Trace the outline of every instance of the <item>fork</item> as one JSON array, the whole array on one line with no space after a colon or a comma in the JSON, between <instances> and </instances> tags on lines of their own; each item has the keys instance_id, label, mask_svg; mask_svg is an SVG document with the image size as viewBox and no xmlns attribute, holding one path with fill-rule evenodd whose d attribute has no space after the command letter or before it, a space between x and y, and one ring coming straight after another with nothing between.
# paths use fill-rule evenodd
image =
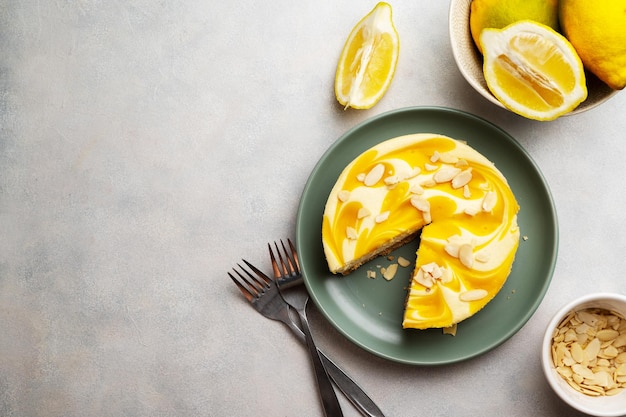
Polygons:
<instances>
[{"instance_id":1,"label":"fork","mask_svg":"<svg viewBox=\"0 0 626 417\"><path fill-rule=\"evenodd\" d=\"M320 357L319 352L316 346L311 333L305 308L309 297L305 296L297 305L294 301L286 303L297 311L303 331L305 335L308 349L315 369L315 373L323 402L326 410L333 410L338 416L342 415L340 407L329 377ZM289 241L295 255L294 260L296 268L289 257L287 258L290 268L289 272L280 252L278 252L279 257L284 268L284 274L279 273L276 259L270 245L268 244L275 280L281 279L285 281L301 275L298 261L293 244ZM283 243L283 248L286 250ZM277 244L275 243L277 249Z\"/></svg>"},{"instance_id":2,"label":"fork","mask_svg":"<svg viewBox=\"0 0 626 417\"><path fill-rule=\"evenodd\" d=\"M274 242L276 256L271 246L268 242L268 247L275 280L283 297L291 307L306 319L307 302L309 298L306 291L298 297L290 297L288 300L285 296L286 289L303 283L303 277L297 252L291 240L287 239L289 251L281 239L280 242L282 249L282 255L277 242ZM342 370L321 351L317 350L325 366L326 370L333 380L350 401L364 416L373 417L384 417L384 415L378 407L360 387Z\"/></svg>"},{"instance_id":3,"label":"fork","mask_svg":"<svg viewBox=\"0 0 626 417\"><path fill-rule=\"evenodd\" d=\"M276 293L273 289L270 293L259 292L256 288L266 286L258 280L265 282L268 278L257 278L242 266L237 264L242 272L232 269L239 279L229 272L228 274L252 306L263 315L269 318L280 321L290 328L301 341L305 342L305 336L297 322L292 319L288 311L274 308L268 308L269 298L276 297ZM339 367L321 351L319 351L320 357L329 375L346 397L360 412L364 417L385 417L382 412L363 390ZM256 275L263 277L264 274L248 262L243 260Z\"/></svg>"},{"instance_id":4,"label":"fork","mask_svg":"<svg viewBox=\"0 0 626 417\"><path fill-rule=\"evenodd\" d=\"M228 273L231 278L246 297L262 314L269 318L281 321L293 330L294 324L289 315L289 306L282 297L275 282L247 261L242 261L258 276L256 277L240 265L238 265L245 275L233 269L242 281L236 279L232 274ZM340 405L322 361L314 344L305 316L301 315L301 323L305 338L314 367L320 395L323 404L325 415L329 417L343 417Z\"/></svg>"}]
</instances>

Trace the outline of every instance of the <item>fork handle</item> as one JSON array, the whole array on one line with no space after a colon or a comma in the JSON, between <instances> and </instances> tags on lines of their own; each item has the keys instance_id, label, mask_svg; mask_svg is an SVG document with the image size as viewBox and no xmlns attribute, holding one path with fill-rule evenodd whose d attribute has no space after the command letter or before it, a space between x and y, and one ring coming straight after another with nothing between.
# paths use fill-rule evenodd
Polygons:
<instances>
[{"instance_id":1,"label":"fork handle","mask_svg":"<svg viewBox=\"0 0 626 417\"><path fill-rule=\"evenodd\" d=\"M340 368L320 350L318 350L321 359L328 374L350 402L360 411L363 416L370 417L385 417L381 410L357 384Z\"/></svg>"},{"instance_id":2,"label":"fork handle","mask_svg":"<svg viewBox=\"0 0 626 417\"><path fill-rule=\"evenodd\" d=\"M364 417L385 417L383 413L380 409L360 386L345 373L342 369L326 356L324 352L318 349L319 355L328 374L340 390L344 393L346 397L360 412ZM300 324L295 320L288 320L285 323L300 340L304 342L306 338ZM292 311L296 310L290 307Z\"/></svg>"},{"instance_id":3,"label":"fork handle","mask_svg":"<svg viewBox=\"0 0 626 417\"><path fill-rule=\"evenodd\" d=\"M320 395L323 405L326 417L342 417L343 415L339 402L329 377L323 364L318 350L314 343L307 319L305 315L299 312L298 311L306 342L314 368L316 378Z\"/></svg>"}]
</instances>

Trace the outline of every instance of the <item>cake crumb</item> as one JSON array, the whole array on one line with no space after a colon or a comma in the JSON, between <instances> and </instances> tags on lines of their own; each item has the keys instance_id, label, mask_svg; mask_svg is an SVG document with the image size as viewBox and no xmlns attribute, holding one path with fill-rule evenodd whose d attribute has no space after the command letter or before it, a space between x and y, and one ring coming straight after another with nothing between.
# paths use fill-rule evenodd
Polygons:
<instances>
[{"instance_id":1,"label":"cake crumb","mask_svg":"<svg viewBox=\"0 0 626 417\"><path fill-rule=\"evenodd\" d=\"M528 239L528 236L524 236L521 238L525 241L529 240Z\"/></svg>"},{"instance_id":2,"label":"cake crumb","mask_svg":"<svg viewBox=\"0 0 626 417\"><path fill-rule=\"evenodd\" d=\"M377 274L376 275L376 271L371 270L367 270L367 277L371 279L375 279Z\"/></svg>"},{"instance_id":3,"label":"cake crumb","mask_svg":"<svg viewBox=\"0 0 626 417\"><path fill-rule=\"evenodd\" d=\"M452 326L448 327L442 329L443 333L444 334L448 334L452 336L455 336L457 331L457 324L453 324Z\"/></svg>"}]
</instances>

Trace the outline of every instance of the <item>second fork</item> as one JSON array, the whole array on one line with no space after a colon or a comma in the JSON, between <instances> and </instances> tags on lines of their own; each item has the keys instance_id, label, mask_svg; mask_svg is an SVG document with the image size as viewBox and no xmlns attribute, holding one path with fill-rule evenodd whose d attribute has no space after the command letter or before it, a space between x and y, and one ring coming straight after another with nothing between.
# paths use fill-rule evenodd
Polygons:
<instances>
[{"instance_id":1,"label":"second fork","mask_svg":"<svg viewBox=\"0 0 626 417\"><path fill-rule=\"evenodd\" d=\"M304 332L307 346L314 367L315 375L317 381L321 399L323 403L325 412L327 417L334 416L340 417L343 416L340 405L328 374L326 370L312 336L307 318L305 309L308 298L307 296L301 306L295 306L286 300L288 304L296 310L299 316L302 331ZM276 261L270 247L270 252L275 278L282 278L285 280L291 277L296 277L300 276L299 270L294 267L289 259L291 268L290 275L287 272L279 277L276 272Z\"/></svg>"},{"instance_id":2,"label":"second fork","mask_svg":"<svg viewBox=\"0 0 626 417\"><path fill-rule=\"evenodd\" d=\"M283 249L282 255L277 242L273 242L276 249L276 256L270 244L267 245L270 253L270 257L275 280L281 293L286 293L285 289L293 287L293 283L298 283L302 284L304 281L297 251L290 239L286 239L290 249L288 249L281 239L280 243ZM357 407L362 414L369 417L384 417L383 413L367 394L347 375L330 360L326 357L322 351L318 351L323 360L327 370L337 385L355 407ZM303 290L303 294L297 294L302 297L298 300L290 296L287 302L294 310L298 309L292 305L297 303L298 307L305 309L308 296L307 290Z\"/></svg>"},{"instance_id":3,"label":"second fork","mask_svg":"<svg viewBox=\"0 0 626 417\"><path fill-rule=\"evenodd\" d=\"M285 297L286 289L294 287L294 283L304 283L297 252L291 240L287 239L289 251L281 239L282 255L277 242L274 242L275 254L271 246L268 242L268 247L275 280L283 297L292 308L297 311L300 316L304 313L306 321L306 314L307 302L309 298L305 289L297 294L288 294L294 297ZM320 351L318 351L325 365L328 372L338 386L354 406L358 408L363 415L371 417L385 417L380 409L362 389L328 358Z\"/></svg>"},{"instance_id":4,"label":"second fork","mask_svg":"<svg viewBox=\"0 0 626 417\"><path fill-rule=\"evenodd\" d=\"M257 311L268 318L281 321L290 328L301 341L305 342L305 336L302 330L300 322L293 314L295 309L284 300L279 291L278 283L284 282L284 280L273 280L244 259L245 266L237 264L239 268L233 268L234 275L229 272L228 274L244 296ZM322 352L318 351L321 359L329 375L351 403L366 417L384 417L383 413L367 394L340 368ZM298 258L292 243L289 241L293 259L291 273L287 273L291 282L303 282L298 263ZM289 259L289 255L285 250L285 259ZM306 294L306 290L301 286L302 293ZM285 307L284 311L281 304Z\"/></svg>"}]
</instances>

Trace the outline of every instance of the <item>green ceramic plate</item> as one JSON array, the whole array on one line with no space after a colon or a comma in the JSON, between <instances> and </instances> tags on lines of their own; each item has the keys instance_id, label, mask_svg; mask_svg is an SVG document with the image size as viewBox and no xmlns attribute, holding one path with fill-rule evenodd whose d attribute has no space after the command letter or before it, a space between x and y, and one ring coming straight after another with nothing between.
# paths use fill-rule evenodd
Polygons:
<instances>
[{"instance_id":1,"label":"green ceramic plate","mask_svg":"<svg viewBox=\"0 0 626 417\"><path fill-rule=\"evenodd\" d=\"M549 286L557 257L558 232L556 213L548 186L537 166L524 149L507 133L487 121L461 111L445 108L417 107L392 111L375 117L357 126L339 138L323 156L314 169L304 189L297 217L296 241L307 288L318 308L336 329L357 345L378 356L402 363L421 365L447 364L469 359L491 350L511 337L526 323L539 306ZM321 222L327 197L342 169L363 151L386 139L410 133L437 133L463 140L493 161L506 177L521 207L518 217L521 233L526 239L521 241L510 276L499 294L480 312L459 324L456 336L444 335L441 329L420 330L402 329L401 325L407 285L410 279L411 267L401 268L392 281L385 281L379 273L376 279L366 277L366 270L390 263L385 257L375 260L346 277L329 274L321 242ZM414 241L397 250L394 254L414 261L418 242Z\"/></svg>"}]
</instances>

